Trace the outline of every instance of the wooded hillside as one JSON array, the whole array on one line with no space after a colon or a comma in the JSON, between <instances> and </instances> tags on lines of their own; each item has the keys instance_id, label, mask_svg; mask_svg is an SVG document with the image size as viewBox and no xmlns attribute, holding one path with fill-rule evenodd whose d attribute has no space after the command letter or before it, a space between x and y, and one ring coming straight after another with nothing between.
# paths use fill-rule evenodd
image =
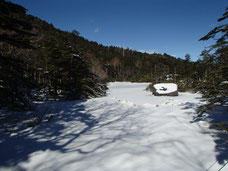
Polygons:
<instances>
[{"instance_id":1,"label":"wooded hillside","mask_svg":"<svg viewBox=\"0 0 228 171\"><path fill-rule=\"evenodd\" d=\"M1 1L0 10L1 15L0 34L1 69L0 80L1 87L0 92L2 106L9 104L13 104L18 103L23 106L28 104L31 90L35 88L40 91L41 90L53 98L72 99L78 99L92 97L105 94L105 86L99 84L109 81L131 81L140 82L144 81L151 82L157 82L166 81L177 82L185 80L185 87L193 87L191 79L200 80L202 75L197 74L197 63L190 61L190 56L186 55L186 59L177 59L167 54L153 54L143 53L126 48L106 46L88 40L80 36L79 32L75 30L68 32L57 29L52 25L38 18L26 14L26 9L19 5L4 1Z\"/></svg>"}]
</instances>

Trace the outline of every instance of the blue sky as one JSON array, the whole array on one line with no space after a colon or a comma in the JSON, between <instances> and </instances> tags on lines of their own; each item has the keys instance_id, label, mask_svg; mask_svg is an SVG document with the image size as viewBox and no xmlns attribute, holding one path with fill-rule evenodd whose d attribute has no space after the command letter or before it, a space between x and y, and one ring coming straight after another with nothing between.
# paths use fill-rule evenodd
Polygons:
<instances>
[{"instance_id":1,"label":"blue sky","mask_svg":"<svg viewBox=\"0 0 228 171\"><path fill-rule=\"evenodd\" d=\"M165 53L182 58L188 53L191 55L192 60L197 60L202 50L213 43L213 41L199 42L198 40L212 29L219 24L217 20L225 11L226 6L228 6L227 0L12 0L10 1L22 5L28 9L28 13L38 17L52 24L58 28L67 31L71 31L75 29L80 32L82 36L89 40L96 41L101 44L108 45L127 47L131 49L150 52Z\"/></svg>"}]
</instances>

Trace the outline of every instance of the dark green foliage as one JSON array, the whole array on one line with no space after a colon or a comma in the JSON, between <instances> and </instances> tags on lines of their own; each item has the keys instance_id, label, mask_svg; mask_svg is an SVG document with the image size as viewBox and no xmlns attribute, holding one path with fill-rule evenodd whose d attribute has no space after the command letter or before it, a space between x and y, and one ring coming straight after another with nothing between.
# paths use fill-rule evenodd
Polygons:
<instances>
[{"instance_id":1,"label":"dark green foliage","mask_svg":"<svg viewBox=\"0 0 228 171\"><path fill-rule=\"evenodd\" d=\"M6 57L0 56L0 102L1 106L10 105L10 107L15 108L13 109L18 109L26 107L31 107L30 100L30 89L34 86L27 74L26 76L26 71L24 67L24 63L22 60L13 58L11 57Z\"/></svg>"},{"instance_id":2,"label":"dark green foliage","mask_svg":"<svg viewBox=\"0 0 228 171\"><path fill-rule=\"evenodd\" d=\"M83 55L84 44L78 44L78 42L85 39L78 37L79 34L76 30L71 33L60 31L49 24L26 14L26 9L18 5L13 4L9 2L0 1L0 18L1 19L0 28L0 107L7 106L11 107L14 109L23 109L31 107L31 90L35 88L39 91L39 89L47 90L47 94L55 99L66 99L68 100L85 98L103 95L105 94L105 86L98 84L95 76L89 69L89 63L77 54Z\"/></svg>"},{"instance_id":3,"label":"dark green foliage","mask_svg":"<svg viewBox=\"0 0 228 171\"><path fill-rule=\"evenodd\" d=\"M14 53L14 49L18 48L23 49L34 48L30 44L28 38L32 36L31 31L32 27L27 21L20 17L26 14L25 13L26 9L18 5L13 4L9 2L1 1L0 4L0 21L1 19L0 26L0 52L1 50L0 59L0 107L5 106L9 106L12 108L17 110L27 108L31 108L30 100L30 89L34 86L27 71L27 67L26 62L19 57L20 55L16 56Z\"/></svg>"},{"instance_id":4,"label":"dark green foliage","mask_svg":"<svg viewBox=\"0 0 228 171\"><path fill-rule=\"evenodd\" d=\"M95 75L89 70L89 64L84 57L80 56L79 54L83 55L80 46L76 44L77 38L74 34L63 32L53 29L50 30L53 31L46 35L44 40L38 42L38 44L41 60L40 67L41 71L40 74L44 79L40 81L40 86L48 87L50 94L55 97L59 95L65 96L63 98L69 100L85 98L97 96L99 94L104 94L106 93L97 88L99 85L95 79Z\"/></svg>"},{"instance_id":5,"label":"dark green foliage","mask_svg":"<svg viewBox=\"0 0 228 171\"><path fill-rule=\"evenodd\" d=\"M5 42L13 46L15 46L19 48L32 48L28 39L32 34L32 33L28 31L32 29L32 28L31 24L26 21L23 17L26 13L26 9L21 6L9 2L1 1L0 2L0 42Z\"/></svg>"},{"instance_id":6,"label":"dark green foliage","mask_svg":"<svg viewBox=\"0 0 228 171\"><path fill-rule=\"evenodd\" d=\"M199 63L200 67L201 65L201 69L198 73L203 73L200 84L199 83L198 89L202 92L204 97L208 99L209 103L206 105L199 108L200 115L207 110L215 107L219 105L223 105L227 103L228 101L228 82L227 84L228 78L228 46L227 42L228 36L228 24L224 24L222 25L217 27L210 31L207 35L200 39L201 40L207 40L213 38L219 33L220 37L217 39L216 44L212 46L213 47L209 50L204 50L201 55L203 58ZM226 8L227 11L224 13L222 18L218 19L218 21L222 21L228 18L227 17L227 16L228 8ZM215 50L212 53L211 50Z\"/></svg>"},{"instance_id":7,"label":"dark green foliage","mask_svg":"<svg viewBox=\"0 0 228 171\"><path fill-rule=\"evenodd\" d=\"M186 54L185 56L185 60L188 62L190 62L191 58L190 54Z\"/></svg>"},{"instance_id":8,"label":"dark green foliage","mask_svg":"<svg viewBox=\"0 0 228 171\"><path fill-rule=\"evenodd\" d=\"M219 38L216 38L216 44L211 47L214 48L221 48L223 46L227 46L228 44L228 40L227 42L228 36L228 24L222 24L224 25L219 25L221 26L216 27L212 30L206 35L199 40L203 41L211 39L214 39L219 33ZM226 11L223 15L224 16L220 18L219 17L218 22L224 21L222 20L228 19L228 8L227 6Z\"/></svg>"}]
</instances>

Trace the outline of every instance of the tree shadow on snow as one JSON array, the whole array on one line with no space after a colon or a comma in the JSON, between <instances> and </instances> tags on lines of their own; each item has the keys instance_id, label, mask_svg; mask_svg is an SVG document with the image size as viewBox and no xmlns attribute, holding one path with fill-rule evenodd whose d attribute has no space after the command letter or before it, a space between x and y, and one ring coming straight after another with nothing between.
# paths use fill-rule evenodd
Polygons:
<instances>
[{"instance_id":1,"label":"tree shadow on snow","mask_svg":"<svg viewBox=\"0 0 228 171\"><path fill-rule=\"evenodd\" d=\"M215 125L221 125L219 124L226 123L228 125L228 118L227 113L228 115L227 106L222 106L224 107L219 106L221 107L216 107L214 110L206 111L207 115L203 115L203 117L197 117L197 112L185 112L188 114L194 114L196 115L191 122L192 123L193 123L205 120L209 120L210 124L210 126L209 128L213 130L210 133L216 145L215 148L217 162L220 164L224 164L227 160L228 162L228 131L220 130L218 126ZM196 110L196 104L192 103L187 103L185 104L184 104L182 109L185 110L192 109L192 108ZM227 128L227 130L228 130L228 126Z\"/></svg>"},{"instance_id":2,"label":"tree shadow on snow","mask_svg":"<svg viewBox=\"0 0 228 171\"><path fill-rule=\"evenodd\" d=\"M206 112L209 114L206 119L209 119L212 124L211 123L210 129L213 129L217 131L213 131L212 135L216 144L215 150L217 154L216 159L217 157L217 161L221 164L224 164L227 160L228 162L228 115L227 117L228 112L227 108L228 106L219 106L221 107L216 107L216 109L209 111ZM221 125L224 129L226 126L226 130L227 131L219 129L222 127L220 127ZM227 124L223 126L223 123L225 123Z\"/></svg>"},{"instance_id":3,"label":"tree shadow on snow","mask_svg":"<svg viewBox=\"0 0 228 171\"><path fill-rule=\"evenodd\" d=\"M117 118L114 119L114 120L99 124L102 117L107 117L102 115L98 118L96 118L92 115L86 112L85 111L84 101L75 101L71 102L56 102L50 103L46 106L43 106L43 108L48 108L40 110L49 114L53 111L57 112L56 113L52 121L42 123L38 126L30 130L24 131L13 136L0 136L0 167L17 167L17 170L25 170L22 168L18 168L17 164L23 161L27 161L33 152L44 151L48 150L53 151L58 151L62 153L77 152L82 154L86 154L91 153L99 149L124 137L124 132L118 135L107 140L107 139L96 145L96 147L89 151L85 151L81 148L97 140L101 141L99 138L86 141L84 144L79 144L77 147L69 148L66 146L68 145L82 135L89 134L90 129L98 129L104 126L118 122L124 119L129 113L125 115L121 115ZM75 123L74 120L79 122L75 122L80 123L84 125L84 127L80 129L80 126L78 126L79 130L73 131L69 133L64 132L71 124L65 124L70 122ZM66 142L58 143L62 140L67 140ZM98 106L99 108L103 106ZM112 109L108 109L111 111ZM74 128L74 126L71 127Z\"/></svg>"},{"instance_id":4,"label":"tree shadow on snow","mask_svg":"<svg viewBox=\"0 0 228 171\"><path fill-rule=\"evenodd\" d=\"M58 111L56 116L54 116L53 121L49 122L42 123L38 126L34 128L30 131L26 131L17 134L13 136L1 136L0 147L0 153L1 151L0 160L0 167L4 167L15 166L22 161L26 161L33 152L50 150L53 151L58 150L65 154L66 150L65 147L70 143L79 137L80 135L85 133L99 122L90 114L84 113L84 106L82 105L82 101L78 102L73 102L59 103L61 105L66 105L61 109L65 110ZM76 133L64 134L63 131L66 127L63 123L69 122L75 120L79 121L85 124L85 128ZM57 145L58 141L65 138L69 138L67 142L61 145ZM48 105L48 111L56 110L56 105Z\"/></svg>"}]
</instances>

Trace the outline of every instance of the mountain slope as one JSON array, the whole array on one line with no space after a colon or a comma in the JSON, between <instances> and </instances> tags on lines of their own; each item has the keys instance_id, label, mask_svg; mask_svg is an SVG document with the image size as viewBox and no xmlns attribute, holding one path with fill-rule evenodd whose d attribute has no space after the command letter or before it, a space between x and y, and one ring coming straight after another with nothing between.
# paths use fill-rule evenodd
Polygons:
<instances>
[{"instance_id":1,"label":"mountain slope","mask_svg":"<svg viewBox=\"0 0 228 171\"><path fill-rule=\"evenodd\" d=\"M100 82L104 83L107 81L118 81L153 82L158 82L166 80L168 75L174 82L188 77L191 70L194 64L185 60L177 59L167 54L150 54L138 52L134 50L111 46L109 47L101 45L95 42L89 41L79 35L75 29L71 32L62 31L36 17L26 14L26 9L20 6L3 0L1 3L1 18L3 22L0 26L0 41L1 60L10 59L15 62L21 61L23 68L17 73L20 73L17 78L13 76L13 79L4 73L11 73L10 63L5 64L1 61L2 76L0 73L0 87L0 96L4 97L5 88L9 87L9 94L21 94L16 97L12 96L3 106L9 104L19 104L22 106L29 104L24 98L25 94L29 98L31 89L35 88L44 92L53 99L79 99L99 96L105 94L105 86L99 85ZM17 81L15 85L11 86L10 80L29 80L27 81ZM13 70L18 71L17 64L16 66ZM29 87L23 84L33 85ZM23 88L18 88L19 85ZM29 81L33 83L26 83Z\"/></svg>"}]
</instances>

